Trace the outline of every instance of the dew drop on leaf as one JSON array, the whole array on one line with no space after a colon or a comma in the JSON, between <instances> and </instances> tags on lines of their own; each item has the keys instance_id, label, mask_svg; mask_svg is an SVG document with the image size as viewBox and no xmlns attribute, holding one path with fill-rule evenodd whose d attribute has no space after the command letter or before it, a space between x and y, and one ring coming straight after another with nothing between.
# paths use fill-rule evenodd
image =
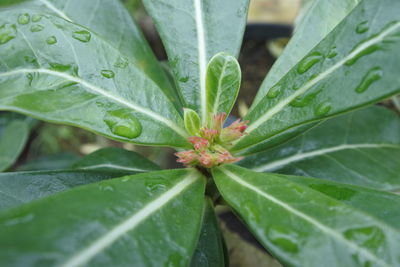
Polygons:
<instances>
[{"instance_id":1,"label":"dew drop on leaf","mask_svg":"<svg viewBox=\"0 0 400 267\"><path fill-rule=\"evenodd\" d=\"M285 251L291 253L295 253L299 252L299 247L297 243L298 237L296 236L292 236L289 231L289 229L287 229L281 226L271 226L269 230L268 231L268 235L271 242Z\"/></svg>"},{"instance_id":2,"label":"dew drop on leaf","mask_svg":"<svg viewBox=\"0 0 400 267\"><path fill-rule=\"evenodd\" d=\"M25 14L20 14L18 17L18 23L22 25L28 24L30 21L30 15L27 13L23 13Z\"/></svg>"},{"instance_id":3,"label":"dew drop on leaf","mask_svg":"<svg viewBox=\"0 0 400 267\"><path fill-rule=\"evenodd\" d=\"M337 52L336 47L333 47L329 52L327 56L327 58L331 59L332 58L336 57L337 56Z\"/></svg>"},{"instance_id":4,"label":"dew drop on leaf","mask_svg":"<svg viewBox=\"0 0 400 267\"><path fill-rule=\"evenodd\" d=\"M42 19L42 15L36 14L35 13L32 17L32 22L38 22Z\"/></svg>"},{"instance_id":5,"label":"dew drop on leaf","mask_svg":"<svg viewBox=\"0 0 400 267\"><path fill-rule=\"evenodd\" d=\"M17 27L13 24L4 24L0 26L0 45L4 44L15 38L17 33L16 28Z\"/></svg>"},{"instance_id":6,"label":"dew drop on leaf","mask_svg":"<svg viewBox=\"0 0 400 267\"><path fill-rule=\"evenodd\" d=\"M189 80L189 76L184 76L186 77L181 77L179 80L180 82L185 83Z\"/></svg>"},{"instance_id":7,"label":"dew drop on leaf","mask_svg":"<svg viewBox=\"0 0 400 267\"><path fill-rule=\"evenodd\" d=\"M111 185L107 183L100 183L99 182L98 187L101 191L107 191L111 192L115 191L115 190L114 186Z\"/></svg>"},{"instance_id":8,"label":"dew drop on leaf","mask_svg":"<svg viewBox=\"0 0 400 267\"><path fill-rule=\"evenodd\" d=\"M152 180L147 180L145 183L145 185L148 191L153 194L156 193L158 193L166 191L167 187L166 187L164 179L150 179Z\"/></svg>"},{"instance_id":9,"label":"dew drop on leaf","mask_svg":"<svg viewBox=\"0 0 400 267\"><path fill-rule=\"evenodd\" d=\"M357 25L356 29L356 33L361 34L367 32L369 30L368 21L365 21L361 22L361 23Z\"/></svg>"},{"instance_id":10,"label":"dew drop on leaf","mask_svg":"<svg viewBox=\"0 0 400 267\"><path fill-rule=\"evenodd\" d=\"M114 64L115 67L124 69L125 68L127 67L129 63L128 64L128 60L122 57L121 58L120 56Z\"/></svg>"},{"instance_id":11,"label":"dew drop on leaf","mask_svg":"<svg viewBox=\"0 0 400 267\"><path fill-rule=\"evenodd\" d=\"M327 114L330 110L331 110L332 106L330 102L326 101L327 102L323 102L316 107L315 111L315 115L320 116Z\"/></svg>"},{"instance_id":12,"label":"dew drop on leaf","mask_svg":"<svg viewBox=\"0 0 400 267\"><path fill-rule=\"evenodd\" d=\"M131 110L125 109L117 109L119 110L108 111L104 117L104 121L107 125L113 134L118 136L127 138L132 139L138 137L142 132L142 127L139 121L134 115Z\"/></svg>"},{"instance_id":13,"label":"dew drop on leaf","mask_svg":"<svg viewBox=\"0 0 400 267\"><path fill-rule=\"evenodd\" d=\"M311 54L306 57L302 60L300 62L298 66L297 70L299 74L302 74L306 72L310 69L316 64L322 60L323 56L318 52L312 52Z\"/></svg>"},{"instance_id":14,"label":"dew drop on leaf","mask_svg":"<svg viewBox=\"0 0 400 267\"><path fill-rule=\"evenodd\" d=\"M383 74L383 72L381 68L379 67L375 67L368 71L368 72L363 78L361 82L357 87L355 91L358 93L362 93L366 91L373 83L381 79Z\"/></svg>"},{"instance_id":15,"label":"dew drop on leaf","mask_svg":"<svg viewBox=\"0 0 400 267\"><path fill-rule=\"evenodd\" d=\"M109 79L112 78L116 77L115 76L115 73L111 70L102 70L101 73L102 76Z\"/></svg>"},{"instance_id":16,"label":"dew drop on leaf","mask_svg":"<svg viewBox=\"0 0 400 267\"><path fill-rule=\"evenodd\" d=\"M290 104L290 106L295 107L304 107L310 104L311 102L321 91L320 90L315 92L314 92L304 95L298 97L293 100Z\"/></svg>"},{"instance_id":17,"label":"dew drop on leaf","mask_svg":"<svg viewBox=\"0 0 400 267\"><path fill-rule=\"evenodd\" d=\"M281 92L281 86L275 86L271 88L270 88L267 94L267 97L273 99L271 98L276 98Z\"/></svg>"},{"instance_id":18,"label":"dew drop on leaf","mask_svg":"<svg viewBox=\"0 0 400 267\"><path fill-rule=\"evenodd\" d=\"M37 24L38 25L32 25L30 29L31 32L39 32L43 30L45 28L41 25Z\"/></svg>"},{"instance_id":19,"label":"dew drop on leaf","mask_svg":"<svg viewBox=\"0 0 400 267\"><path fill-rule=\"evenodd\" d=\"M56 44L57 42L57 40L55 36L50 36L52 37L48 37L46 40L46 43L50 45Z\"/></svg>"},{"instance_id":20,"label":"dew drop on leaf","mask_svg":"<svg viewBox=\"0 0 400 267\"><path fill-rule=\"evenodd\" d=\"M91 34L90 32L85 30L80 30L82 31L77 31L73 32L72 38L73 36L73 38L82 42L89 42L91 38Z\"/></svg>"},{"instance_id":21,"label":"dew drop on leaf","mask_svg":"<svg viewBox=\"0 0 400 267\"><path fill-rule=\"evenodd\" d=\"M50 65L50 69L60 72L66 72L72 74L76 76L78 75L78 67L74 64L64 64L52 62L50 62L49 65Z\"/></svg>"}]
</instances>

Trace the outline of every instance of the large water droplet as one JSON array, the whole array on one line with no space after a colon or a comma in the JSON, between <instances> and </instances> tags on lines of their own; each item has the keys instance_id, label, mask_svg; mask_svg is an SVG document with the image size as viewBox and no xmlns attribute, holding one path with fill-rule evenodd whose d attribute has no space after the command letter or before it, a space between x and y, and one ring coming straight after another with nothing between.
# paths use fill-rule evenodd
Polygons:
<instances>
[{"instance_id":1,"label":"large water droplet","mask_svg":"<svg viewBox=\"0 0 400 267\"><path fill-rule=\"evenodd\" d=\"M73 38L82 42L89 42L91 38L91 34L90 32L85 30L80 30L82 31L77 31L73 32L72 38L73 36Z\"/></svg>"},{"instance_id":2,"label":"large water droplet","mask_svg":"<svg viewBox=\"0 0 400 267\"><path fill-rule=\"evenodd\" d=\"M31 32L39 32L43 30L44 28L42 25L38 24L36 25L32 25L30 29Z\"/></svg>"},{"instance_id":3,"label":"large water droplet","mask_svg":"<svg viewBox=\"0 0 400 267\"><path fill-rule=\"evenodd\" d=\"M356 33L362 34L363 33L367 32L369 30L368 21L365 21L361 22L361 23L357 25L356 29Z\"/></svg>"},{"instance_id":4,"label":"large water droplet","mask_svg":"<svg viewBox=\"0 0 400 267\"><path fill-rule=\"evenodd\" d=\"M245 212L248 218L252 221L257 223L260 222L260 215L261 215L259 210L255 204L251 201L248 201L244 203L242 207L244 212Z\"/></svg>"},{"instance_id":5,"label":"large water droplet","mask_svg":"<svg viewBox=\"0 0 400 267\"><path fill-rule=\"evenodd\" d=\"M357 87L355 90L358 93L362 93L366 91L373 83L381 79L383 74L383 72L381 68L379 67L374 67L376 68L372 68L363 78L361 82Z\"/></svg>"},{"instance_id":6,"label":"large water droplet","mask_svg":"<svg viewBox=\"0 0 400 267\"><path fill-rule=\"evenodd\" d=\"M115 67L124 69L125 68L127 67L129 63L127 59L122 57L119 57L115 63L114 64Z\"/></svg>"},{"instance_id":7,"label":"large water droplet","mask_svg":"<svg viewBox=\"0 0 400 267\"><path fill-rule=\"evenodd\" d=\"M379 227L375 226L367 226L369 227L364 227L349 229L344 232L344 237L345 235L346 239L351 240L362 246L366 246L371 249L378 248L385 242L385 236L383 232Z\"/></svg>"},{"instance_id":8,"label":"large water droplet","mask_svg":"<svg viewBox=\"0 0 400 267\"><path fill-rule=\"evenodd\" d=\"M313 92L306 95L303 95L296 98L290 103L290 106L295 107L304 107L310 104L313 99L322 91L320 89L319 91Z\"/></svg>"},{"instance_id":9,"label":"large water droplet","mask_svg":"<svg viewBox=\"0 0 400 267\"><path fill-rule=\"evenodd\" d=\"M51 69L60 72L67 72L76 76L78 75L78 67L74 64L64 64L51 62L50 64L49 62L50 68Z\"/></svg>"},{"instance_id":10,"label":"large water droplet","mask_svg":"<svg viewBox=\"0 0 400 267\"><path fill-rule=\"evenodd\" d=\"M15 38L17 33L16 28L17 27L13 24L2 24L4 25L0 26L0 45L4 44L11 40Z\"/></svg>"},{"instance_id":11,"label":"large water droplet","mask_svg":"<svg viewBox=\"0 0 400 267\"><path fill-rule=\"evenodd\" d=\"M298 237L294 235L296 234L291 234L287 228L280 226L271 226L269 230L268 231L268 237L270 238L271 242L285 251L291 253L296 253L299 251L299 247L297 243Z\"/></svg>"},{"instance_id":12,"label":"large water droplet","mask_svg":"<svg viewBox=\"0 0 400 267\"><path fill-rule=\"evenodd\" d=\"M57 43L57 40L55 36L50 36L52 37L48 37L46 41L48 43L46 44L52 45Z\"/></svg>"},{"instance_id":13,"label":"large water droplet","mask_svg":"<svg viewBox=\"0 0 400 267\"><path fill-rule=\"evenodd\" d=\"M119 110L108 111L104 118L104 121L107 125L113 134L123 137L131 139L138 137L142 131L142 127L139 121L134 115L131 110L125 109L117 109Z\"/></svg>"},{"instance_id":14,"label":"large water droplet","mask_svg":"<svg viewBox=\"0 0 400 267\"><path fill-rule=\"evenodd\" d=\"M312 53L302 60L300 62L298 66L297 70L299 74L302 74L306 72L319 62L320 62L323 57L320 52L312 52Z\"/></svg>"},{"instance_id":15,"label":"large water droplet","mask_svg":"<svg viewBox=\"0 0 400 267\"><path fill-rule=\"evenodd\" d=\"M32 17L32 22L38 22L42 19L42 15L38 14L34 14Z\"/></svg>"},{"instance_id":16,"label":"large water droplet","mask_svg":"<svg viewBox=\"0 0 400 267\"><path fill-rule=\"evenodd\" d=\"M116 77L115 76L115 73L111 70L102 70L101 73L102 76L109 79L112 78Z\"/></svg>"},{"instance_id":17,"label":"large water droplet","mask_svg":"<svg viewBox=\"0 0 400 267\"><path fill-rule=\"evenodd\" d=\"M320 116L327 114L331 109L332 107L331 103L328 101L324 102L323 102L316 107L315 111L315 115Z\"/></svg>"},{"instance_id":18,"label":"large water droplet","mask_svg":"<svg viewBox=\"0 0 400 267\"><path fill-rule=\"evenodd\" d=\"M179 80L180 82L185 83L189 80L189 76L184 76L186 77L181 77Z\"/></svg>"},{"instance_id":19,"label":"large water droplet","mask_svg":"<svg viewBox=\"0 0 400 267\"><path fill-rule=\"evenodd\" d=\"M332 58L336 57L337 55L337 51L336 47L333 47L329 52L327 56L327 58L331 59Z\"/></svg>"},{"instance_id":20,"label":"large water droplet","mask_svg":"<svg viewBox=\"0 0 400 267\"><path fill-rule=\"evenodd\" d=\"M281 86L277 85L278 86L275 86L269 89L268 94L267 92L267 97L273 99L271 98L276 98L281 92Z\"/></svg>"},{"instance_id":21,"label":"large water droplet","mask_svg":"<svg viewBox=\"0 0 400 267\"><path fill-rule=\"evenodd\" d=\"M23 13L25 14L20 14L18 17L18 23L22 25L28 24L30 21L30 15L27 13Z\"/></svg>"}]
</instances>

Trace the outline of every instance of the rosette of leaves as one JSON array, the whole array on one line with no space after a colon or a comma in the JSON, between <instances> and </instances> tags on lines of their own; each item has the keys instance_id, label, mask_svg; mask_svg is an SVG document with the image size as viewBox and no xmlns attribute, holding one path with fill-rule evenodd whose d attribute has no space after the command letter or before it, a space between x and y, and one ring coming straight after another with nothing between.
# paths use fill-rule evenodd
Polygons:
<instances>
[{"instance_id":1,"label":"rosette of leaves","mask_svg":"<svg viewBox=\"0 0 400 267\"><path fill-rule=\"evenodd\" d=\"M245 157L237 164L215 164L210 168L196 166L174 170L162 170L141 156L124 151L101 151L66 170L6 173L0 174L0 266L223 266L228 264L213 207L219 203L230 206L268 251L286 266L400 266L400 197L392 192L400 191L400 122L398 116L382 107L363 108L399 93L400 37L400 2L396 0L378 1L373 0L341 1L315 0L309 5L285 51L268 74L244 120L249 122L245 133L224 148L235 158ZM135 23L118 0L81 1L32 0L12 1L0 1L0 109L25 114L44 121L77 126L118 141L142 145L169 146L181 151L194 149L188 138L210 122L210 114L229 113L235 101L240 82L240 70L235 59L238 55L245 25L248 1L208 0L144 0L145 7L155 22L167 52L173 80L169 79L159 64ZM184 120L183 107L193 111L190 121Z\"/></svg>"}]
</instances>

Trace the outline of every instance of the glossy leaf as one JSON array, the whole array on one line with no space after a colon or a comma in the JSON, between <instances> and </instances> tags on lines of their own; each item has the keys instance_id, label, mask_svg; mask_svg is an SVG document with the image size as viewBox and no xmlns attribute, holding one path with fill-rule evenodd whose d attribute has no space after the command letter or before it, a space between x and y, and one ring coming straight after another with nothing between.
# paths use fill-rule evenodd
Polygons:
<instances>
[{"instance_id":1,"label":"glossy leaf","mask_svg":"<svg viewBox=\"0 0 400 267\"><path fill-rule=\"evenodd\" d=\"M349 15L276 84L268 92L244 119L250 120L248 135L235 145L234 150L240 154L246 154L262 151L266 144L262 142L282 133L287 130L321 120L354 109L373 103L398 93L400 89L397 83L398 78L395 69L399 67L400 57L399 49L400 17L396 11L400 6L400 2L393 0L384 3L380 1L364 0ZM368 30L357 31L361 25Z\"/></svg>"},{"instance_id":2,"label":"glossy leaf","mask_svg":"<svg viewBox=\"0 0 400 267\"><path fill-rule=\"evenodd\" d=\"M123 5L120 0L101 0L91 1L71 0L67 1L51 0L31 0L27 1L27 7L35 7L42 11L51 12L67 20L84 26L94 31L105 39L116 48L122 52L129 60L129 62L124 58L114 64L120 67L132 63L146 73L165 93L178 109L181 109L181 105L178 101L176 91L172 86L159 64L150 47L146 41L140 30Z\"/></svg>"},{"instance_id":3,"label":"glossy leaf","mask_svg":"<svg viewBox=\"0 0 400 267\"><path fill-rule=\"evenodd\" d=\"M206 74L207 64L214 55L220 52L226 52L237 57L240 49L247 16L248 0L238 0L234 1L226 0L219 1L209 0L195 0L191 1L183 0L146 0L142 2L153 19L162 39L177 83L187 107L194 109L198 112L204 124L206 117Z\"/></svg>"},{"instance_id":4,"label":"glossy leaf","mask_svg":"<svg viewBox=\"0 0 400 267\"><path fill-rule=\"evenodd\" d=\"M5 266L31 266L44 265L79 266L88 264L98 266L122 266L134 263L138 266L186 266L195 248L201 224L201 214L203 207L204 181L200 174L193 170L174 170L129 176L80 187L16 208L0 213L0 263ZM41 233L38 239L37 233Z\"/></svg>"},{"instance_id":5,"label":"glossy leaf","mask_svg":"<svg viewBox=\"0 0 400 267\"><path fill-rule=\"evenodd\" d=\"M30 128L29 121L22 117L10 118L4 118L5 116L9 117L8 114L1 113L0 116L4 119L0 121L0 171L3 171L9 168L17 159L24 148L30 133Z\"/></svg>"},{"instance_id":6,"label":"glossy leaf","mask_svg":"<svg viewBox=\"0 0 400 267\"><path fill-rule=\"evenodd\" d=\"M196 249L192 258L190 266L193 267L202 267L206 266L213 267L218 267L229 266L225 263L224 252L224 246L216 215L214 210L214 206L211 199L207 198L206 197L204 205L203 221L199 239Z\"/></svg>"},{"instance_id":7,"label":"glossy leaf","mask_svg":"<svg viewBox=\"0 0 400 267\"><path fill-rule=\"evenodd\" d=\"M345 183L349 183L386 190L400 190L400 118L392 112L384 108L378 107L371 107L331 119L298 137L284 144L265 152L253 155L243 160L238 164L258 172L276 172L280 173L322 178Z\"/></svg>"},{"instance_id":8,"label":"glossy leaf","mask_svg":"<svg viewBox=\"0 0 400 267\"><path fill-rule=\"evenodd\" d=\"M361 0L344 0L340 1L320 0L313 0L309 1L302 1L303 6L298 18L296 20L296 25L294 33L282 54L276 61L263 82L253 103L253 107L259 102L276 83L283 78L288 71L292 68L303 58L321 41L361 2Z\"/></svg>"},{"instance_id":9,"label":"glossy leaf","mask_svg":"<svg viewBox=\"0 0 400 267\"><path fill-rule=\"evenodd\" d=\"M206 103L207 101L206 113L208 116L224 112L229 115L231 111L238 95L241 82L241 71L240 66L235 57L232 56L226 53L219 53L212 58L208 64L206 76Z\"/></svg>"},{"instance_id":10,"label":"glossy leaf","mask_svg":"<svg viewBox=\"0 0 400 267\"><path fill-rule=\"evenodd\" d=\"M397 110L400 112L400 96L398 95L393 97L393 102Z\"/></svg>"},{"instance_id":11,"label":"glossy leaf","mask_svg":"<svg viewBox=\"0 0 400 267\"><path fill-rule=\"evenodd\" d=\"M45 197L81 185L88 184L111 178L118 177L125 175L132 174L132 172L127 172L117 171L119 172L102 171L68 170L57 170L53 171L44 171L18 172L0 173L0 209L4 209L30 202L33 200Z\"/></svg>"},{"instance_id":12,"label":"glossy leaf","mask_svg":"<svg viewBox=\"0 0 400 267\"><path fill-rule=\"evenodd\" d=\"M133 173L146 172L160 170L160 167L155 164L141 155L135 152L126 150L120 148L112 147L100 149L84 157L73 164L72 167L76 169L87 170L96 170L101 171L101 170L117 172L118 171L129 172Z\"/></svg>"},{"instance_id":13,"label":"glossy leaf","mask_svg":"<svg viewBox=\"0 0 400 267\"><path fill-rule=\"evenodd\" d=\"M0 78L0 109L11 110L28 114L47 121L75 125L117 140L150 145L162 145L180 147L187 145L183 122L179 114L158 86L140 69L127 58L129 64L122 66L118 64L125 55L111 43L88 29L52 15L33 12L31 10L20 7L1 11L0 24L4 26L3 33L8 36L7 41L1 45ZM19 23L18 19L21 14L32 16L27 24ZM40 17L40 21L34 22L33 15Z\"/></svg>"},{"instance_id":14,"label":"glossy leaf","mask_svg":"<svg viewBox=\"0 0 400 267\"><path fill-rule=\"evenodd\" d=\"M194 136L198 134L201 126L201 120L199 116L195 111L191 109L185 108L184 111L184 122L186 131L191 135Z\"/></svg>"},{"instance_id":15,"label":"glossy leaf","mask_svg":"<svg viewBox=\"0 0 400 267\"><path fill-rule=\"evenodd\" d=\"M218 168L213 171L216 183L223 197L235 210L242 218L264 246L286 266L396 266L400 264L399 249L400 229L398 224L394 225L389 217L393 211L398 218L398 212L394 208L399 202L399 196L390 193L390 200L382 200L388 204L388 214L384 214L380 210L375 211L376 206L367 207L364 203L363 208L348 202L341 200L346 197L363 199L354 202L365 200L362 188L353 187L353 195L349 196L349 191L346 187L339 184L325 194L323 190L323 185L318 189L296 183L286 176L273 174L256 173L237 166L227 166ZM384 198L389 194L374 190L375 195L381 194Z\"/></svg>"},{"instance_id":16,"label":"glossy leaf","mask_svg":"<svg viewBox=\"0 0 400 267\"><path fill-rule=\"evenodd\" d=\"M52 170L56 170L67 169L78 160L81 158L77 155L72 153L66 152L60 152L62 153L51 154L37 157L22 164L17 166L15 169L17 171L35 171Z\"/></svg>"}]
</instances>

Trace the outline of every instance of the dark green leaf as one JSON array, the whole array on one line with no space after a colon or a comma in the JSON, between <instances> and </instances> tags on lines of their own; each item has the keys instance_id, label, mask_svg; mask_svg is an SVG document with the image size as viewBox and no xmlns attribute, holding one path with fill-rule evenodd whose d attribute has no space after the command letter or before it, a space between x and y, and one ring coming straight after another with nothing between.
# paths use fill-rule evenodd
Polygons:
<instances>
[{"instance_id":1,"label":"dark green leaf","mask_svg":"<svg viewBox=\"0 0 400 267\"><path fill-rule=\"evenodd\" d=\"M200 231L205 181L196 170L173 170L129 176L80 187L16 208L0 213L0 265L5 266L79 266L89 264L95 266L127 266L133 264L137 266L185 266L189 264Z\"/></svg>"},{"instance_id":2,"label":"dark green leaf","mask_svg":"<svg viewBox=\"0 0 400 267\"><path fill-rule=\"evenodd\" d=\"M225 263L224 252L224 246L216 215L214 210L214 206L210 198L206 198L204 205L203 222L199 239L196 249L192 258L190 266L193 267L202 267L206 266L213 267L218 267L229 266Z\"/></svg>"},{"instance_id":3,"label":"dark green leaf","mask_svg":"<svg viewBox=\"0 0 400 267\"><path fill-rule=\"evenodd\" d=\"M75 125L118 140L151 145L164 145L178 147L183 147L187 145L186 137L181 116L156 84L133 62L123 54L123 50L115 47L113 42L108 41L88 29L55 16L23 8L15 8L1 11L0 23L3 27L0 31L6 41L1 45L0 78L0 108L28 114L46 121ZM27 25L19 23L18 19L21 14L27 14L31 17ZM120 60L126 58L128 65L119 66Z\"/></svg>"},{"instance_id":4,"label":"dark green leaf","mask_svg":"<svg viewBox=\"0 0 400 267\"><path fill-rule=\"evenodd\" d=\"M47 155L38 157L31 160L23 164L16 167L15 170L18 171L35 171L52 170L56 170L67 169L71 167L71 165L75 163L80 157L75 154L67 152L62 152L60 153Z\"/></svg>"},{"instance_id":5,"label":"dark green leaf","mask_svg":"<svg viewBox=\"0 0 400 267\"><path fill-rule=\"evenodd\" d=\"M374 191L353 186L350 194L348 186L327 182L337 187L321 186L315 190L312 186L302 185L283 175L256 173L237 166L224 166L213 170L215 181L223 197L236 211L243 219L262 244L287 266L396 266L400 264L400 254L399 250L400 234L399 224L394 224L390 216L399 217L399 212L393 207L398 206L400 200L399 196L378 191ZM385 209L381 206L372 205L367 207L368 195L375 195L375 199L379 199L381 193L382 202L388 205L387 215L378 209ZM341 201L347 197L348 201ZM360 203L365 200L365 204Z\"/></svg>"},{"instance_id":6,"label":"dark green leaf","mask_svg":"<svg viewBox=\"0 0 400 267\"><path fill-rule=\"evenodd\" d=\"M378 107L371 107L329 120L291 141L265 152L253 155L243 160L238 164L259 172L275 172L321 178L387 190L400 190L400 118L392 112L384 108Z\"/></svg>"},{"instance_id":7,"label":"dark green leaf","mask_svg":"<svg viewBox=\"0 0 400 267\"><path fill-rule=\"evenodd\" d=\"M289 129L310 123L373 103L400 92L397 71L400 60L400 17L397 11L400 7L400 1L390 0L386 2L370 0L364 0L331 32L276 84L269 91L249 113L245 119L250 120L250 124L246 135L235 145L234 150L242 155L263 150L263 146L258 144ZM366 30L361 32L358 30L361 24Z\"/></svg>"},{"instance_id":8,"label":"dark green leaf","mask_svg":"<svg viewBox=\"0 0 400 267\"><path fill-rule=\"evenodd\" d=\"M141 155L135 152L113 147L104 148L97 151L82 158L72 165L72 168L78 169L91 170L97 170L114 171L112 172L121 171L135 173L142 172L146 172L160 170L160 167L158 166Z\"/></svg>"},{"instance_id":9,"label":"dark green leaf","mask_svg":"<svg viewBox=\"0 0 400 267\"><path fill-rule=\"evenodd\" d=\"M204 124L206 117L206 74L207 64L214 55L220 52L226 52L232 55L237 56L240 50L242 38L246 22L246 17L248 6L248 0L238 0L234 1L228 0L217 1L213 0L196 0L192 1L182 0L145 0L143 2L147 10L154 20L168 54L170 62L177 84L181 91L183 98L186 102L186 106L195 110L199 113Z\"/></svg>"}]
</instances>

